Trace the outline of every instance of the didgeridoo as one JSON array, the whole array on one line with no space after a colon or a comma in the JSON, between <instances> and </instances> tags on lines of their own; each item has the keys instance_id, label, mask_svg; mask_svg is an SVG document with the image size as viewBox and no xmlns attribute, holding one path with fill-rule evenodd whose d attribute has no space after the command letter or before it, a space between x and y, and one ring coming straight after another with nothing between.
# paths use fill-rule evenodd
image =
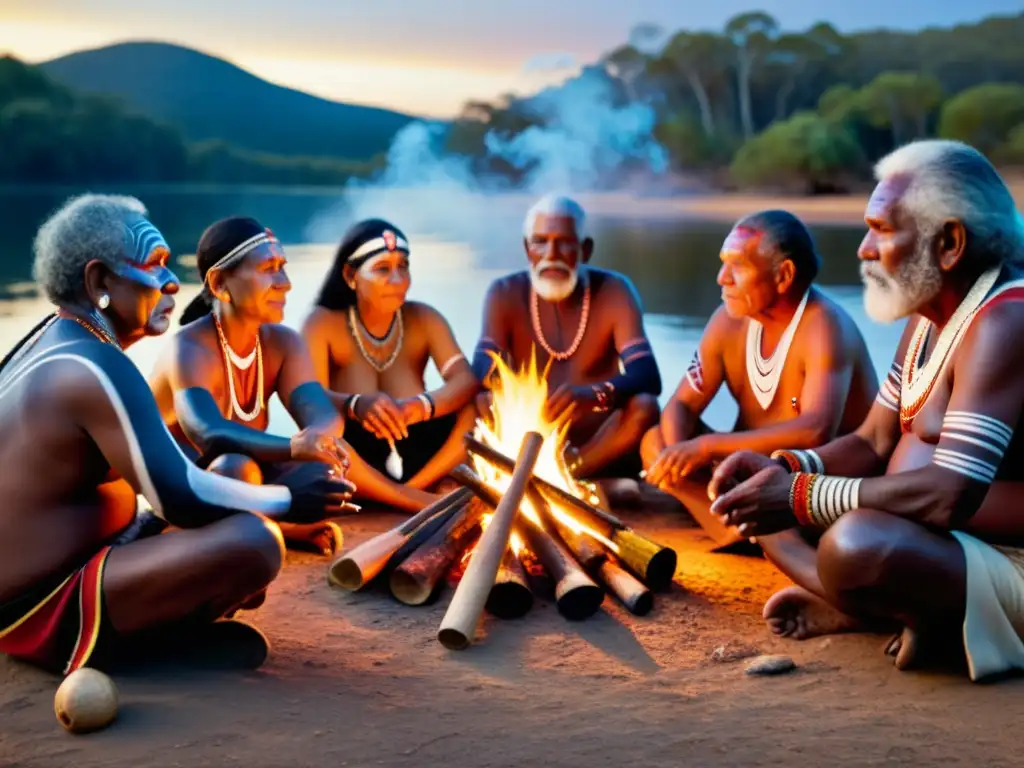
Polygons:
<instances>
[{"instance_id":1,"label":"didgeridoo","mask_svg":"<svg viewBox=\"0 0 1024 768\"><path fill-rule=\"evenodd\" d=\"M674 550L662 546L639 534L613 515L578 498L572 494L535 475L530 483L552 502L570 507L591 527L613 542L619 550L615 554L627 567L646 582L652 589L659 590L667 589L671 584L677 564L677 555ZM468 451L505 472L510 472L514 462L505 455L467 434L464 439Z\"/></svg>"},{"instance_id":2,"label":"didgeridoo","mask_svg":"<svg viewBox=\"0 0 1024 768\"><path fill-rule=\"evenodd\" d=\"M465 649L471 642L498 572L501 561L508 546L510 533L544 440L541 435L532 431L525 434L511 476L510 482L472 554L468 565L439 628L438 639L446 648L454 650Z\"/></svg>"},{"instance_id":3,"label":"didgeridoo","mask_svg":"<svg viewBox=\"0 0 1024 768\"><path fill-rule=\"evenodd\" d=\"M408 605L421 605L429 599L449 567L471 546L479 534L482 506L480 502L469 501L426 541L411 554L390 574L389 583L392 594L401 602Z\"/></svg>"},{"instance_id":4,"label":"didgeridoo","mask_svg":"<svg viewBox=\"0 0 1024 768\"><path fill-rule=\"evenodd\" d=\"M454 490L400 524L364 542L338 557L329 567L328 578L330 583L350 591L361 589L385 568L390 560L414 539L427 538L451 516L470 500L472 493L463 488Z\"/></svg>"},{"instance_id":5,"label":"didgeridoo","mask_svg":"<svg viewBox=\"0 0 1024 768\"><path fill-rule=\"evenodd\" d=\"M510 546L505 552L485 607L488 612L497 617L505 619L519 618L526 614L533 605L533 594L527 582L525 571L517 554Z\"/></svg>"},{"instance_id":6,"label":"didgeridoo","mask_svg":"<svg viewBox=\"0 0 1024 768\"><path fill-rule=\"evenodd\" d=\"M603 561L597 569L597 573L610 592L632 613L639 616L643 616L650 612L653 607L654 598L651 590L617 562L614 558L610 557Z\"/></svg>"},{"instance_id":7,"label":"didgeridoo","mask_svg":"<svg viewBox=\"0 0 1024 768\"><path fill-rule=\"evenodd\" d=\"M586 573L579 565L550 525L551 514L546 501L533 491L526 491L540 520L540 525L522 520L518 522L516 529L522 536L554 583L556 604L560 613L567 618L574 620L588 618L599 610L604 595L603 591ZM483 501L492 506L498 502L498 493L467 467L461 465L450 473L452 477L470 489Z\"/></svg>"}]
</instances>

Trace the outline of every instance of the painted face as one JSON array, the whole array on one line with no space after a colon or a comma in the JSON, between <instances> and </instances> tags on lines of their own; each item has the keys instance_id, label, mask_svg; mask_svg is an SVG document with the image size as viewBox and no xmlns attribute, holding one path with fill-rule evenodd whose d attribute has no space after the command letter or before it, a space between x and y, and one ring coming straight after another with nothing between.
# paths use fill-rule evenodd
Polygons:
<instances>
[{"instance_id":1,"label":"painted face","mask_svg":"<svg viewBox=\"0 0 1024 768\"><path fill-rule=\"evenodd\" d=\"M140 262L126 260L114 270L116 278L108 283L110 305L102 313L108 322L113 324L127 337L132 339L162 334L170 328L171 316L175 306L174 295L178 292L180 285L176 277L166 266L171 252L164 246L151 248L144 261Z\"/></svg>"},{"instance_id":2,"label":"painted face","mask_svg":"<svg viewBox=\"0 0 1024 768\"><path fill-rule=\"evenodd\" d=\"M779 298L772 258L762 252L763 233L748 227L737 226L729 234L723 244L720 255L722 264L716 280L722 289L722 299L727 313L734 318L756 316L770 307Z\"/></svg>"},{"instance_id":3,"label":"painted face","mask_svg":"<svg viewBox=\"0 0 1024 768\"><path fill-rule=\"evenodd\" d=\"M395 312L404 304L411 282L409 254L396 245L394 249L375 254L365 261L356 269L352 277L352 283L357 295L362 302L385 312Z\"/></svg>"},{"instance_id":4,"label":"painted face","mask_svg":"<svg viewBox=\"0 0 1024 768\"><path fill-rule=\"evenodd\" d=\"M161 233L151 222L143 218L134 223L125 225L126 252L129 256L123 260L115 271L120 276L161 292L172 282L180 285L178 278L167 266L170 256L170 249Z\"/></svg>"},{"instance_id":5,"label":"painted face","mask_svg":"<svg viewBox=\"0 0 1024 768\"><path fill-rule=\"evenodd\" d=\"M218 276L212 269L207 279L227 291L233 309L240 314L256 319L261 323L279 323L283 321L287 294L292 287L285 270L287 262L284 252L278 241L275 239L257 246L247 253L240 262L226 269Z\"/></svg>"},{"instance_id":6,"label":"painted face","mask_svg":"<svg viewBox=\"0 0 1024 768\"><path fill-rule=\"evenodd\" d=\"M526 247L530 268L529 274L533 288L540 297L548 301L560 301L572 294L577 284L580 272L585 268L583 249L572 217L538 215L535 220L533 231L527 240Z\"/></svg>"},{"instance_id":7,"label":"painted face","mask_svg":"<svg viewBox=\"0 0 1024 768\"><path fill-rule=\"evenodd\" d=\"M899 176L879 182L866 206L865 219L868 230L858 250L858 257L861 261L861 277L865 287L864 297L865 311L874 321L889 323L913 314L935 297L941 289L942 274L932 250L932 241L920 231L914 218L903 211L900 204L909 186L909 178Z\"/></svg>"}]
</instances>

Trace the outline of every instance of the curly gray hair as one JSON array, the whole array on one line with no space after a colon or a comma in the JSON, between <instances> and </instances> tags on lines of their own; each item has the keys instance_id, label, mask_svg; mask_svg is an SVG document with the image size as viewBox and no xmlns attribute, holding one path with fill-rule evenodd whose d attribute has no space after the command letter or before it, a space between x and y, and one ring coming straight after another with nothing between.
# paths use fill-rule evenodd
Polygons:
<instances>
[{"instance_id":1,"label":"curly gray hair","mask_svg":"<svg viewBox=\"0 0 1024 768\"><path fill-rule=\"evenodd\" d=\"M84 295L85 265L93 260L98 260L115 269L119 260L128 256L127 249L126 226L147 215L146 207L135 197L116 195L84 194L68 200L42 224L35 238L33 276L49 299L56 304L70 303L80 299Z\"/></svg>"}]
</instances>

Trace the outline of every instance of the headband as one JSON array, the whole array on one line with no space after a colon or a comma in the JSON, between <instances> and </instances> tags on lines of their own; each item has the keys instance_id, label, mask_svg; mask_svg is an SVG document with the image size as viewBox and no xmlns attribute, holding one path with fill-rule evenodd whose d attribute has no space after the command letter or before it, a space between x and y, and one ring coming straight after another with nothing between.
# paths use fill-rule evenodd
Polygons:
<instances>
[{"instance_id":1,"label":"headband","mask_svg":"<svg viewBox=\"0 0 1024 768\"><path fill-rule=\"evenodd\" d=\"M256 234L239 244L209 267L204 278L204 284L208 280L210 273L216 270L226 268L241 261L248 254L260 246L268 243L279 244L279 240L269 228Z\"/></svg>"},{"instance_id":2,"label":"headband","mask_svg":"<svg viewBox=\"0 0 1024 768\"><path fill-rule=\"evenodd\" d=\"M350 263L354 261L387 252L402 251L408 254L409 250L408 242L390 230L384 230L379 237L373 238L363 243L346 258L346 262Z\"/></svg>"}]
</instances>

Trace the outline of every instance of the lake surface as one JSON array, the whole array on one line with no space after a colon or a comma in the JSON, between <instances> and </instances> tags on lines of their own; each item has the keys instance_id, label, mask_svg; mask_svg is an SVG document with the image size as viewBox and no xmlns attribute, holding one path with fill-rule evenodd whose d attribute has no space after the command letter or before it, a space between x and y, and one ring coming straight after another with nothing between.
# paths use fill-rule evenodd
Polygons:
<instances>
[{"instance_id":1,"label":"lake surface","mask_svg":"<svg viewBox=\"0 0 1024 768\"><path fill-rule=\"evenodd\" d=\"M410 237L413 284L409 297L431 303L447 317L468 358L479 335L483 295L491 279L525 265L520 224L530 201L519 196L469 199L440 190L426 195L379 193L373 198L348 199L339 193L312 190L131 188L116 191L137 196L148 206L151 218L167 237L176 258L175 270L186 285L179 308L196 292L198 278L190 258L205 226L228 215L252 215L275 231L285 245L293 287L284 322L297 327L309 310L342 233L355 216L380 215L392 221ZM645 217L641 207L627 216L593 216L589 226L596 243L593 264L623 272L635 282L645 308L646 325L663 375L665 402L684 373L706 321L720 302L716 279L719 248L729 228L725 223ZM82 190L0 191L0 346L4 352L46 312L49 306L35 294L31 281L32 239L40 223L68 196ZM824 263L818 285L850 313L864 334L881 379L888 367L904 323L885 326L871 322L863 312L856 249L863 235L862 227L812 227ZM167 340L151 339L134 346L129 354L147 374ZM721 392L706 414L713 427L729 427L736 411L728 395ZM287 431L291 422L275 400L272 423L274 432ZM431 367L427 383L440 381Z\"/></svg>"}]
</instances>

